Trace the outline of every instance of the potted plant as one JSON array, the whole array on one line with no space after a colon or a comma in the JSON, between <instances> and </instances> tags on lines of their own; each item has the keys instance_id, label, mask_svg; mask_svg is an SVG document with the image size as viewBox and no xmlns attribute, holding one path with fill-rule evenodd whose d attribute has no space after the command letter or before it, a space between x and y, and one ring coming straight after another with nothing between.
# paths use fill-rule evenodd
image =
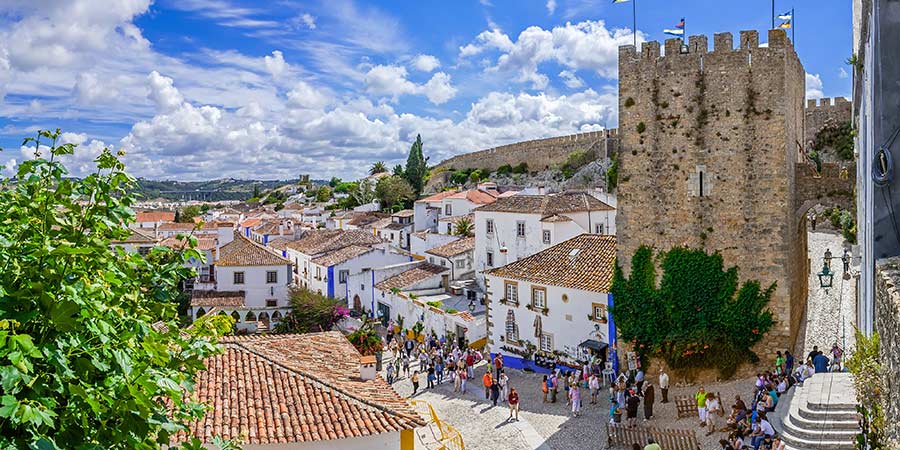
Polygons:
<instances>
[{"instance_id":1,"label":"potted plant","mask_svg":"<svg viewBox=\"0 0 900 450\"><path fill-rule=\"evenodd\" d=\"M355 348L359 351L361 355L366 356L374 355L376 358L376 370L380 371L382 363L382 341L375 328L376 321L368 319L364 319L362 324L359 328L348 335L347 338Z\"/></svg>"},{"instance_id":2,"label":"potted plant","mask_svg":"<svg viewBox=\"0 0 900 450\"><path fill-rule=\"evenodd\" d=\"M403 329L404 319L399 313L397 316L397 320L395 321L394 330L395 333L398 333Z\"/></svg>"}]
</instances>

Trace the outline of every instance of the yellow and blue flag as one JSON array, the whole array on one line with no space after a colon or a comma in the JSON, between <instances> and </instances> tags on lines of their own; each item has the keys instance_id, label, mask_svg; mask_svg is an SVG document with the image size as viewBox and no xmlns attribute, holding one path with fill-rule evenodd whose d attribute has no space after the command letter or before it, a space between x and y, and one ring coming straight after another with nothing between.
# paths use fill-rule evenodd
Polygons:
<instances>
[{"instance_id":1,"label":"yellow and blue flag","mask_svg":"<svg viewBox=\"0 0 900 450\"><path fill-rule=\"evenodd\" d=\"M613 5L614 4L621 3L625 3L631 0L612 0Z\"/></svg>"},{"instance_id":2,"label":"yellow and blue flag","mask_svg":"<svg viewBox=\"0 0 900 450\"><path fill-rule=\"evenodd\" d=\"M779 28L786 29L790 29L791 27L791 21L789 20L779 25Z\"/></svg>"}]
</instances>

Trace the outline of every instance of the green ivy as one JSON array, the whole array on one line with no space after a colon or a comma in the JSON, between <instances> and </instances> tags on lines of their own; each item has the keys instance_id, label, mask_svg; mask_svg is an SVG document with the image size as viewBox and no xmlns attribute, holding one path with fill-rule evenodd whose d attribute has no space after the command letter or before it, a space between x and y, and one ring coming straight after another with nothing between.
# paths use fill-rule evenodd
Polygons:
<instances>
[{"instance_id":1,"label":"green ivy","mask_svg":"<svg viewBox=\"0 0 900 450\"><path fill-rule=\"evenodd\" d=\"M813 146L814 150L820 152L825 148L832 148L840 159L850 161L854 159L853 148L854 150L854 131L850 122L844 122L839 124L832 123L828 123L821 129L816 134Z\"/></svg>"},{"instance_id":2,"label":"green ivy","mask_svg":"<svg viewBox=\"0 0 900 450\"><path fill-rule=\"evenodd\" d=\"M774 283L763 291L758 281L750 280L739 285L737 267L725 268L720 253L709 254L702 250L677 247L659 254L656 262L651 247L641 246L633 256L630 277L626 279L623 270L617 264L612 289L615 305L610 311L616 321L622 341L633 343L640 358L660 357L673 369L688 373L696 369L716 368L724 378L730 377L743 362L758 362L758 356L750 349L761 340L774 323L773 315L766 307L776 287ZM657 261L662 271L662 278L657 287Z\"/></svg>"}]
</instances>

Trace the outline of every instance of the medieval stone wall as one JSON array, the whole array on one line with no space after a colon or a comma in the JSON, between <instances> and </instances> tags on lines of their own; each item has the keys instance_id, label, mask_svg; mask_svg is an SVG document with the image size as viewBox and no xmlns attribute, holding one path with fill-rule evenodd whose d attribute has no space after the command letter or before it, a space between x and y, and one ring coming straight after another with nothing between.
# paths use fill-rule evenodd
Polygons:
<instances>
[{"instance_id":1,"label":"medieval stone wall","mask_svg":"<svg viewBox=\"0 0 900 450\"><path fill-rule=\"evenodd\" d=\"M805 124L803 144L809 150L811 150L816 139L816 135L824 128L828 125L837 125L850 123L852 112L852 105L845 97L837 97L833 99L829 98L821 98L818 102L814 99L807 100L807 105L805 111ZM824 160L837 160L834 149L826 148L821 152Z\"/></svg>"},{"instance_id":2,"label":"medieval stone wall","mask_svg":"<svg viewBox=\"0 0 900 450\"><path fill-rule=\"evenodd\" d=\"M797 163L796 168L795 196L798 206L797 215L805 214L811 207L818 205L829 207L836 206L851 212L855 211L856 162L839 163L833 162L824 162L820 173L816 173L815 166L809 163Z\"/></svg>"},{"instance_id":3,"label":"medieval stone wall","mask_svg":"<svg viewBox=\"0 0 900 450\"><path fill-rule=\"evenodd\" d=\"M617 130L612 129L600 131L520 142L455 156L441 162L432 171L433 175L429 183L430 188L446 183L449 176L449 169L457 170L468 169L489 169L493 171L504 165L515 166L523 162L527 163L530 171L544 170L560 166L565 162L569 154L575 151L594 151L597 159L605 159L615 154L618 148L618 139Z\"/></svg>"},{"instance_id":4,"label":"medieval stone wall","mask_svg":"<svg viewBox=\"0 0 900 450\"><path fill-rule=\"evenodd\" d=\"M881 346L880 350L883 373L884 393L883 405L885 414L887 429L887 438L900 441L900 377L896 374L900 374L900 256L881 260L876 263L875 288L875 329L879 334Z\"/></svg>"},{"instance_id":5,"label":"medieval stone wall","mask_svg":"<svg viewBox=\"0 0 900 450\"><path fill-rule=\"evenodd\" d=\"M657 42L645 42L639 54L633 46L619 47L619 174L617 226L619 238L618 258L626 269L635 250L644 243L662 250L681 245L721 252L727 265L740 266L742 279L758 279L764 286L776 281L777 287L770 306L777 321L767 338L765 351L793 348L806 300L808 270L805 222L796 225L795 170L800 152L796 143L803 139L805 85L804 70L783 30L770 30L767 47L760 47L757 31L741 31L738 49L734 49L732 33L717 33L714 38L714 49L709 52L707 36L691 36L685 49L677 38L666 41L664 57Z\"/></svg>"}]
</instances>

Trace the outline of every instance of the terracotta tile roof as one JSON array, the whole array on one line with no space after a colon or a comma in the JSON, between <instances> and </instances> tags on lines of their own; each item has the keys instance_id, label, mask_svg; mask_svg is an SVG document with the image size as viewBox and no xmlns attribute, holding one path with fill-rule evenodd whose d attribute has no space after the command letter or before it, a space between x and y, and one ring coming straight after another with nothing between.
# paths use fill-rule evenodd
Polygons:
<instances>
[{"instance_id":1,"label":"terracotta tile roof","mask_svg":"<svg viewBox=\"0 0 900 450\"><path fill-rule=\"evenodd\" d=\"M413 224L411 223L404 224L398 223L390 223L384 227L385 229L394 230L402 230L413 226Z\"/></svg>"},{"instance_id":2,"label":"terracotta tile roof","mask_svg":"<svg viewBox=\"0 0 900 450\"><path fill-rule=\"evenodd\" d=\"M291 237L284 236L280 236L273 239L270 239L266 245L267 247L272 249L281 251L287 248L287 244L295 240Z\"/></svg>"},{"instance_id":3,"label":"terracotta tile roof","mask_svg":"<svg viewBox=\"0 0 900 450\"><path fill-rule=\"evenodd\" d=\"M362 255L374 250L371 246L351 245L340 249L327 253L310 261L314 263L326 267L328 267L336 265Z\"/></svg>"},{"instance_id":4,"label":"terracotta tile roof","mask_svg":"<svg viewBox=\"0 0 900 450\"><path fill-rule=\"evenodd\" d=\"M383 243L383 240L376 236L369 230L312 230L299 239L287 244L288 248L310 256L317 255L336 250L352 245L373 245Z\"/></svg>"},{"instance_id":5,"label":"terracotta tile roof","mask_svg":"<svg viewBox=\"0 0 900 450\"><path fill-rule=\"evenodd\" d=\"M352 218L347 223L351 225L359 227L366 226L383 219L383 218L388 217L385 213L368 212L365 213L354 213Z\"/></svg>"},{"instance_id":6,"label":"terracotta tile roof","mask_svg":"<svg viewBox=\"0 0 900 450\"><path fill-rule=\"evenodd\" d=\"M383 229L389 227L392 223L392 219L389 217L385 218L382 218L378 220L369 223L365 225L366 228L371 229Z\"/></svg>"},{"instance_id":7,"label":"terracotta tile roof","mask_svg":"<svg viewBox=\"0 0 900 450\"><path fill-rule=\"evenodd\" d=\"M287 222L275 221L266 221L260 225L253 228L253 231L259 234L266 235L278 234L278 233L283 231L285 233L291 232L293 228L289 228Z\"/></svg>"},{"instance_id":8,"label":"terracotta tile roof","mask_svg":"<svg viewBox=\"0 0 900 450\"><path fill-rule=\"evenodd\" d=\"M465 199L473 203L483 205L494 203L497 199L497 196L488 192L476 189L472 189L454 194L448 197L452 199Z\"/></svg>"},{"instance_id":9,"label":"terracotta tile roof","mask_svg":"<svg viewBox=\"0 0 900 450\"><path fill-rule=\"evenodd\" d=\"M616 245L616 237L607 235L582 234L527 257L506 265L484 272L488 275L540 284L607 293L611 287L615 265Z\"/></svg>"},{"instance_id":10,"label":"terracotta tile roof","mask_svg":"<svg viewBox=\"0 0 900 450\"><path fill-rule=\"evenodd\" d=\"M249 227L254 227L262 223L262 219L255 218L253 219L247 219L240 223L240 227L244 228Z\"/></svg>"},{"instance_id":11,"label":"terracotta tile roof","mask_svg":"<svg viewBox=\"0 0 900 450\"><path fill-rule=\"evenodd\" d=\"M240 235L236 235L233 241L223 246L219 250L219 258L215 261L215 265L220 266L277 266L291 264L288 260L281 257Z\"/></svg>"},{"instance_id":12,"label":"terracotta tile roof","mask_svg":"<svg viewBox=\"0 0 900 450\"><path fill-rule=\"evenodd\" d=\"M392 217L413 217L414 215L414 210L410 209L406 209L402 210L392 214Z\"/></svg>"},{"instance_id":13,"label":"terracotta tile roof","mask_svg":"<svg viewBox=\"0 0 900 450\"><path fill-rule=\"evenodd\" d=\"M447 268L428 263L422 263L417 266L386 279L376 284L376 287L386 291L395 288L402 289L413 284L450 270Z\"/></svg>"},{"instance_id":14,"label":"terracotta tile roof","mask_svg":"<svg viewBox=\"0 0 900 450\"><path fill-rule=\"evenodd\" d=\"M503 212L534 213L544 216L555 214L588 211L608 211L616 209L585 192L565 192L560 194L538 195L523 195L523 194L500 198L492 204L480 207L477 211Z\"/></svg>"},{"instance_id":15,"label":"terracotta tile roof","mask_svg":"<svg viewBox=\"0 0 900 450\"><path fill-rule=\"evenodd\" d=\"M165 246L174 249L187 248L186 239L179 239L173 236L160 241L159 245ZM211 250L215 249L217 242L217 238L203 237L197 237L197 250Z\"/></svg>"},{"instance_id":16,"label":"terracotta tile roof","mask_svg":"<svg viewBox=\"0 0 900 450\"><path fill-rule=\"evenodd\" d=\"M202 290L193 290L191 300L191 306L202 307L245 307L245 295L244 291L224 291Z\"/></svg>"},{"instance_id":17,"label":"terracotta tile roof","mask_svg":"<svg viewBox=\"0 0 900 450\"><path fill-rule=\"evenodd\" d=\"M113 241L113 243L121 244L126 243L157 243L157 238L150 234L148 234L143 231L133 228L128 229L131 233L127 238L121 241Z\"/></svg>"},{"instance_id":18,"label":"terracotta tile roof","mask_svg":"<svg viewBox=\"0 0 900 450\"><path fill-rule=\"evenodd\" d=\"M456 240L440 246L427 250L426 253L445 258L449 258L466 252L473 251L475 246L475 237L469 237Z\"/></svg>"},{"instance_id":19,"label":"terracotta tile roof","mask_svg":"<svg viewBox=\"0 0 900 450\"><path fill-rule=\"evenodd\" d=\"M448 191L444 191L430 195L430 196L418 200L415 202L435 202L440 201L459 192L455 190L450 190Z\"/></svg>"},{"instance_id":20,"label":"terracotta tile roof","mask_svg":"<svg viewBox=\"0 0 900 450\"><path fill-rule=\"evenodd\" d=\"M454 314L456 315L462 319L466 321L473 321L476 319L475 318L470 312L466 311L461 311Z\"/></svg>"},{"instance_id":21,"label":"terracotta tile roof","mask_svg":"<svg viewBox=\"0 0 900 450\"><path fill-rule=\"evenodd\" d=\"M520 193L520 191L506 191L500 194L499 193L499 198L504 198L513 196L521 194Z\"/></svg>"},{"instance_id":22,"label":"terracotta tile roof","mask_svg":"<svg viewBox=\"0 0 900 450\"><path fill-rule=\"evenodd\" d=\"M554 214L541 218L541 222L547 222L551 223L562 222L569 222L574 220L570 218L571 217L555 214Z\"/></svg>"},{"instance_id":23,"label":"terracotta tile roof","mask_svg":"<svg viewBox=\"0 0 900 450\"><path fill-rule=\"evenodd\" d=\"M359 354L339 331L298 335L282 335L227 337L220 339L225 353L208 358L205 362L207 369L196 376L196 397L211 408L202 419L189 425L189 433L208 444L216 434L228 440L245 434L245 443L250 445L312 442L391 433L424 426L426 422L380 376L366 381L359 378ZM172 441L181 443L189 438L188 433L179 432ZM340 448L340 442L334 442L335 448Z\"/></svg>"},{"instance_id":24,"label":"terracotta tile roof","mask_svg":"<svg viewBox=\"0 0 900 450\"><path fill-rule=\"evenodd\" d=\"M178 231L189 232L194 229L197 225L196 223L180 223L173 222L169 223L162 223L157 228L158 231ZM210 231L216 231L220 223L216 222L206 222L201 225L199 230Z\"/></svg>"},{"instance_id":25,"label":"terracotta tile roof","mask_svg":"<svg viewBox=\"0 0 900 450\"><path fill-rule=\"evenodd\" d=\"M136 218L135 222L139 223L146 222L173 222L175 219L175 213L170 211L137 211L136 214Z\"/></svg>"}]
</instances>

